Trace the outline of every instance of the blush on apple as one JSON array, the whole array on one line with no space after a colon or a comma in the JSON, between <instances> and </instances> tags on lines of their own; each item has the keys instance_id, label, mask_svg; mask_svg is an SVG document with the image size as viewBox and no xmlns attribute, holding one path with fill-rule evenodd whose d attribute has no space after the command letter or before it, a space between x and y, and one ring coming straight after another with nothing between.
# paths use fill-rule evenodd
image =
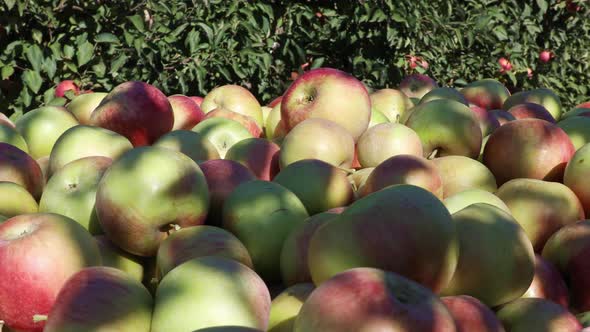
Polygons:
<instances>
[{"instance_id":1,"label":"blush on apple","mask_svg":"<svg viewBox=\"0 0 590 332\"><path fill-rule=\"evenodd\" d=\"M189 130L195 126L206 117L204 113L196 102L192 99L186 96L177 94L168 97L173 112L174 118L174 122L172 130L180 130L178 129Z\"/></svg>"},{"instance_id":2,"label":"blush on apple","mask_svg":"<svg viewBox=\"0 0 590 332\"><path fill-rule=\"evenodd\" d=\"M552 123L556 123L556 121L546 108L539 104L531 103L526 102L512 106L508 111L510 113L517 119L531 118L535 118L544 120Z\"/></svg>"},{"instance_id":3,"label":"blush on apple","mask_svg":"<svg viewBox=\"0 0 590 332\"><path fill-rule=\"evenodd\" d=\"M39 165L31 156L19 149L7 143L0 143L0 181L12 182L22 186L37 200L40 198L45 184L44 177Z\"/></svg>"},{"instance_id":4,"label":"blush on apple","mask_svg":"<svg viewBox=\"0 0 590 332\"><path fill-rule=\"evenodd\" d=\"M471 296L465 295L461 295L457 296L450 296L442 297L441 300L452 315L456 325L457 332L505 332L504 328L501 323L492 310L480 301Z\"/></svg>"},{"instance_id":5,"label":"blush on apple","mask_svg":"<svg viewBox=\"0 0 590 332\"><path fill-rule=\"evenodd\" d=\"M279 171L279 161L280 147L275 143L266 139L260 138L248 138L238 142L231 147L227 152L225 159L233 160L238 162L245 166L253 172L259 180L271 181Z\"/></svg>"}]
</instances>

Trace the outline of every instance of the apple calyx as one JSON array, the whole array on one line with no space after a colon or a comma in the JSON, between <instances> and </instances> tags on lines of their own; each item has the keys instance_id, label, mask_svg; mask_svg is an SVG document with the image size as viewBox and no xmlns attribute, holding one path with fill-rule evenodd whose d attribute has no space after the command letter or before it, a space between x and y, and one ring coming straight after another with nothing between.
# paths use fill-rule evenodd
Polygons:
<instances>
[{"instance_id":1,"label":"apple calyx","mask_svg":"<svg viewBox=\"0 0 590 332\"><path fill-rule=\"evenodd\" d=\"M35 323L44 322L42 321L47 321L48 317L47 315L43 315L35 314L33 317L33 322Z\"/></svg>"}]
</instances>

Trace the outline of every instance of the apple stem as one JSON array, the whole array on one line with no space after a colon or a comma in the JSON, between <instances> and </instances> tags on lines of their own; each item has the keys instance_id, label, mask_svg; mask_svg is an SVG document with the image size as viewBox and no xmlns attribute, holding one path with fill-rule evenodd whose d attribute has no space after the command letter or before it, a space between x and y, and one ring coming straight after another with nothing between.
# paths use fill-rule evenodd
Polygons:
<instances>
[{"instance_id":1,"label":"apple stem","mask_svg":"<svg viewBox=\"0 0 590 332\"><path fill-rule=\"evenodd\" d=\"M0 320L0 332L2 332L4 324L5 324L3 320Z\"/></svg>"},{"instance_id":2,"label":"apple stem","mask_svg":"<svg viewBox=\"0 0 590 332\"><path fill-rule=\"evenodd\" d=\"M431 153L427 158L427 159L432 160L430 159L435 159L439 151L438 147L437 149L434 149Z\"/></svg>"},{"instance_id":3,"label":"apple stem","mask_svg":"<svg viewBox=\"0 0 590 332\"><path fill-rule=\"evenodd\" d=\"M47 321L48 317L47 315L38 315L38 314L33 316L33 322L36 323L44 321Z\"/></svg>"}]
</instances>

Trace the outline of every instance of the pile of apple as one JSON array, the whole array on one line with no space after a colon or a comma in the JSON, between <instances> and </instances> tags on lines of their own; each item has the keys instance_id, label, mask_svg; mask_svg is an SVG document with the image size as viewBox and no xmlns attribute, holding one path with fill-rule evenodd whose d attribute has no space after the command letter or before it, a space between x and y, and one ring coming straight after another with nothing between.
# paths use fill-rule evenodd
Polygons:
<instances>
[{"instance_id":1,"label":"pile of apple","mask_svg":"<svg viewBox=\"0 0 590 332\"><path fill-rule=\"evenodd\" d=\"M357 78L336 69L319 68L301 74L281 96L264 108L247 89L234 85L219 86L204 97L168 96L145 82L125 82L107 93L91 92L76 95L65 107L47 106L32 110L13 123L6 117L0 118L0 284L0 317L5 331L128 331L132 332L239 331L353 332L552 331L557 332L580 331L590 322L590 219L590 138L590 102L564 112L559 97L547 88L511 94L499 81L488 79L473 82L461 89L442 87L426 75L410 75L395 89L368 90Z\"/></svg>"}]
</instances>

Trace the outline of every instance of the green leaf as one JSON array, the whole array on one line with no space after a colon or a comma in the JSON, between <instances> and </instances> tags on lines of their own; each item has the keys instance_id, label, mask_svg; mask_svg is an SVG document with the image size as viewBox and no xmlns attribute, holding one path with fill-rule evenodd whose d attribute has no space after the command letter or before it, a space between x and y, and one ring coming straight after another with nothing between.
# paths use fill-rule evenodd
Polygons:
<instances>
[{"instance_id":1,"label":"green leaf","mask_svg":"<svg viewBox=\"0 0 590 332\"><path fill-rule=\"evenodd\" d=\"M39 44L43 43L42 42L43 35L42 32L36 29L32 29L32 36L33 40L34 40Z\"/></svg>"},{"instance_id":2,"label":"green leaf","mask_svg":"<svg viewBox=\"0 0 590 332\"><path fill-rule=\"evenodd\" d=\"M97 76L97 77L101 78L105 76L106 70L106 66L102 60L99 63L92 66L92 69Z\"/></svg>"},{"instance_id":3,"label":"green leaf","mask_svg":"<svg viewBox=\"0 0 590 332\"><path fill-rule=\"evenodd\" d=\"M76 55L77 59L78 67L80 67L84 65L89 62L92 58L94 51L94 46L90 43L87 41L78 46L78 51Z\"/></svg>"},{"instance_id":4,"label":"green leaf","mask_svg":"<svg viewBox=\"0 0 590 332\"><path fill-rule=\"evenodd\" d=\"M96 36L95 41L97 43L111 43L116 44L120 43L118 37L111 33L101 33Z\"/></svg>"},{"instance_id":5,"label":"green leaf","mask_svg":"<svg viewBox=\"0 0 590 332\"><path fill-rule=\"evenodd\" d=\"M57 67L55 59L52 57L48 57L44 59L42 69L47 73L49 78L53 79L56 73Z\"/></svg>"},{"instance_id":6,"label":"green leaf","mask_svg":"<svg viewBox=\"0 0 590 332\"><path fill-rule=\"evenodd\" d=\"M314 69L318 68L322 66L325 60L325 58L324 57L320 57L315 59L314 59L311 65L311 68L309 69Z\"/></svg>"},{"instance_id":7,"label":"green leaf","mask_svg":"<svg viewBox=\"0 0 590 332\"><path fill-rule=\"evenodd\" d=\"M38 93L40 88L42 84L42 79L38 72L31 70L25 70L22 75L22 79L27 86L35 93Z\"/></svg>"},{"instance_id":8,"label":"green leaf","mask_svg":"<svg viewBox=\"0 0 590 332\"><path fill-rule=\"evenodd\" d=\"M63 50L63 57L67 59L72 59L74 55L75 51L74 47L73 47L70 45L64 45Z\"/></svg>"},{"instance_id":9,"label":"green leaf","mask_svg":"<svg viewBox=\"0 0 590 332\"><path fill-rule=\"evenodd\" d=\"M117 73L120 68L125 64L128 58L125 54L121 54L121 55L111 62L111 68L110 73Z\"/></svg>"},{"instance_id":10,"label":"green leaf","mask_svg":"<svg viewBox=\"0 0 590 332\"><path fill-rule=\"evenodd\" d=\"M143 32L145 31L145 27L143 18L139 15L135 15L128 17L129 21L131 21L131 22L138 31Z\"/></svg>"},{"instance_id":11,"label":"green leaf","mask_svg":"<svg viewBox=\"0 0 590 332\"><path fill-rule=\"evenodd\" d=\"M33 45L29 47L28 47L26 51L26 55L27 59L31 64L32 68L36 71L40 71L43 59L43 54L41 50L38 45Z\"/></svg>"},{"instance_id":12,"label":"green leaf","mask_svg":"<svg viewBox=\"0 0 590 332\"><path fill-rule=\"evenodd\" d=\"M8 79L14 72L14 67L10 66L3 66L1 70L1 79L4 80Z\"/></svg>"},{"instance_id":13,"label":"green leaf","mask_svg":"<svg viewBox=\"0 0 590 332\"><path fill-rule=\"evenodd\" d=\"M548 8L548 4L546 0L536 0L537 5L538 5L540 10L539 15L539 17L541 17L547 12Z\"/></svg>"},{"instance_id":14,"label":"green leaf","mask_svg":"<svg viewBox=\"0 0 590 332\"><path fill-rule=\"evenodd\" d=\"M44 92L43 96L44 98L44 103L47 104L51 102L52 100L56 98L55 95L55 87L52 87Z\"/></svg>"},{"instance_id":15,"label":"green leaf","mask_svg":"<svg viewBox=\"0 0 590 332\"><path fill-rule=\"evenodd\" d=\"M14 6L16 2L16 0L4 0L4 2L6 5L9 11L10 10L14 7Z\"/></svg>"},{"instance_id":16,"label":"green leaf","mask_svg":"<svg viewBox=\"0 0 590 332\"><path fill-rule=\"evenodd\" d=\"M67 99L62 97L57 97L59 98L54 98L47 102L47 106L65 106L68 100Z\"/></svg>"}]
</instances>

